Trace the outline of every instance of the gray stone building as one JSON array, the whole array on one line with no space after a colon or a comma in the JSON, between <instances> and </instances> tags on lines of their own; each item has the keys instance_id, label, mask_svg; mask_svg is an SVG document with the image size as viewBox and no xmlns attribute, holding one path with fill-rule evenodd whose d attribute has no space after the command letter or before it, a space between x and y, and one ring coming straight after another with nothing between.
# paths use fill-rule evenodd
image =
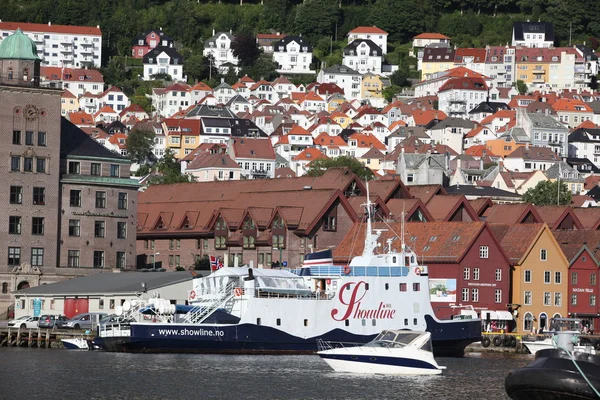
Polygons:
<instances>
[{"instance_id":1,"label":"gray stone building","mask_svg":"<svg viewBox=\"0 0 600 400\"><path fill-rule=\"evenodd\" d=\"M34 42L18 29L14 34L5 38L0 45L0 155L5 161L1 170L4 190L0 192L0 206L4 215L0 219L0 319L4 317L12 300L11 291L58 281L68 277L91 274L100 271L93 268L92 256L98 251L105 252L104 262L97 267L108 268L117 266L117 251L124 251L126 255L123 268L132 265L135 259L135 233L137 185L129 182L129 161L105 148L61 117L61 90L39 87L40 60ZM88 214L107 214L102 217L113 221L115 213L127 224L127 239L121 239L115 227L106 233L106 241L98 242L93 241L93 226L87 223L80 228L81 241L71 240L64 221L69 219L68 199L73 179L68 172L68 159L84 159L91 164L92 160L105 166L101 176L84 175L87 167L81 169L76 181L81 193L83 206L99 190L105 191L107 206L100 212L91 207L81 209ZM91 261L68 267L67 256L69 249L81 251L81 257L89 257ZM127 193L127 210L118 210L118 192ZM120 165L120 175L117 181L110 176L110 164ZM86 219L96 218L98 215L85 215Z\"/></svg>"},{"instance_id":2,"label":"gray stone building","mask_svg":"<svg viewBox=\"0 0 600 400\"><path fill-rule=\"evenodd\" d=\"M448 153L443 154L427 153L423 154L415 153L407 153L402 151L399 156L396 172L400 175L403 182L407 185L415 185L438 184L447 186L449 179L449 169L450 157Z\"/></svg>"},{"instance_id":3,"label":"gray stone building","mask_svg":"<svg viewBox=\"0 0 600 400\"><path fill-rule=\"evenodd\" d=\"M522 128L529 137L531 145L543 147L550 147L555 153L561 157L568 157L568 137L569 131L567 126L558 121L548 113L529 113L521 108L517 108L516 118L517 118L516 126Z\"/></svg>"}]
</instances>

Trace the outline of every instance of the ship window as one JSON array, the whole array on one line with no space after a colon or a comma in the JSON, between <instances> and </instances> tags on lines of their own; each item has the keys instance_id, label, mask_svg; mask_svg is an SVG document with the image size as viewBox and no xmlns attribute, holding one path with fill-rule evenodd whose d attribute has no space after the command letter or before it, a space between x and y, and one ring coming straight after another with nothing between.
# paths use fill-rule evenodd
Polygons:
<instances>
[{"instance_id":1,"label":"ship window","mask_svg":"<svg viewBox=\"0 0 600 400\"><path fill-rule=\"evenodd\" d=\"M261 325L261 318L257 318L257 322L256 323L257 325Z\"/></svg>"},{"instance_id":2,"label":"ship window","mask_svg":"<svg viewBox=\"0 0 600 400\"><path fill-rule=\"evenodd\" d=\"M366 326L366 320L364 319L361 320L362 326Z\"/></svg>"},{"instance_id":3,"label":"ship window","mask_svg":"<svg viewBox=\"0 0 600 400\"><path fill-rule=\"evenodd\" d=\"M281 324L281 320L279 317L276 321L277 326L280 326Z\"/></svg>"},{"instance_id":4,"label":"ship window","mask_svg":"<svg viewBox=\"0 0 600 400\"><path fill-rule=\"evenodd\" d=\"M416 292L420 291L420 283L413 283L413 291Z\"/></svg>"},{"instance_id":5,"label":"ship window","mask_svg":"<svg viewBox=\"0 0 600 400\"><path fill-rule=\"evenodd\" d=\"M399 286L399 290L402 292L406 292L407 290L407 284L405 283L400 283Z\"/></svg>"},{"instance_id":6,"label":"ship window","mask_svg":"<svg viewBox=\"0 0 600 400\"><path fill-rule=\"evenodd\" d=\"M397 262L397 258L395 255L392 259L393 264L396 264Z\"/></svg>"},{"instance_id":7,"label":"ship window","mask_svg":"<svg viewBox=\"0 0 600 400\"><path fill-rule=\"evenodd\" d=\"M376 326L376 319L372 319L372 326Z\"/></svg>"},{"instance_id":8,"label":"ship window","mask_svg":"<svg viewBox=\"0 0 600 400\"><path fill-rule=\"evenodd\" d=\"M404 320L404 325L407 326L408 326L408 320L406 317Z\"/></svg>"},{"instance_id":9,"label":"ship window","mask_svg":"<svg viewBox=\"0 0 600 400\"><path fill-rule=\"evenodd\" d=\"M389 285L387 282L385 285L385 290L389 290Z\"/></svg>"},{"instance_id":10,"label":"ship window","mask_svg":"<svg viewBox=\"0 0 600 400\"><path fill-rule=\"evenodd\" d=\"M370 361L375 361L378 359L375 357L370 357Z\"/></svg>"},{"instance_id":11,"label":"ship window","mask_svg":"<svg viewBox=\"0 0 600 400\"><path fill-rule=\"evenodd\" d=\"M345 321L345 326L349 326L349 321L347 318Z\"/></svg>"},{"instance_id":12,"label":"ship window","mask_svg":"<svg viewBox=\"0 0 600 400\"><path fill-rule=\"evenodd\" d=\"M308 326L308 319L304 319L304 326Z\"/></svg>"},{"instance_id":13,"label":"ship window","mask_svg":"<svg viewBox=\"0 0 600 400\"><path fill-rule=\"evenodd\" d=\"M365 290L369 290L369 283L365 283Z\"/></svg>"},{"instance_id":14,"label":"ship window","mask_svg":"<svg viewBox=\"0 0 600 400\"><path fill-rule=\"evenodd\" d=\"M414 318L413 321L413 325L417 325L417 318Z\"/></svg>"},{"instance_id":15,"label":"ship window","mask_svg":"<svg viewBox=\"0 0 600 400\"><path fill-rule=\"evenodd\" d=\"M351 359L354 360L358 360L358 357L356 356L351 356Z\"/></svg>"}]
</instances>

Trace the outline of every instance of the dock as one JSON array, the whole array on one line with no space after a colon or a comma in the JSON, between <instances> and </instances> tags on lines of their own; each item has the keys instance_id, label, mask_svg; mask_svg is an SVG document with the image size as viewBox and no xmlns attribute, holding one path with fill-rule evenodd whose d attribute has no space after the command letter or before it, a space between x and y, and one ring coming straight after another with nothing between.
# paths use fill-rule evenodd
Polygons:
<instances>
[{"instance_id":1,"label":"dock","mask_svg":"<svg viewBox=\"0 0 600 400\"><path fill-rule=\"evenodd\" d=\"M87 335L82 331L47 329L42 329L38 328L30 329L24 328L11 327L7 328L0 328L0 347L18 347L41 348L63 348L62 339L67 338L71 338L82 337L87 340L92 340L95 335Z\"/></svg>"}]
</instances>

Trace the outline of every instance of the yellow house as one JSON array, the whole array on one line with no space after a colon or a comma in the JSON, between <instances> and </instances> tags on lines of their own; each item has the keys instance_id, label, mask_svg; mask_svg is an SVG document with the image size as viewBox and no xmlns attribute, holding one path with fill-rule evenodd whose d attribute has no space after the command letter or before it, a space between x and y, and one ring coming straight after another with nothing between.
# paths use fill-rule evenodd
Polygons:
<instances>
[{"instance_id":1,"label":"yellow house","mask_svg":"<svg viewBox=\"0 0 600 400\"><path fill-rule=\"evenodd\" d=\"M330 118L334 120L337 124L341 126L342 129L344 129L352 123L354 121L348 115L342 112L336 111L334 111L330 116Z\"/></svg>"},{"instance_id":2,"label":"yellow house","mask_svg":"<svg viewBox=\"0 0 600 400\"><path fill-rule=\"evenodd\" d=\"M331 113L335 111L340 105L347 101L343 95L339 94L335 94L328 97L327 102L327 109L329 113Z\"/></svg>"},{"instance_id":3,"label":"yellow house","mask_svg":"<svg viewBox=\"0 0 600 400\"><path fill-rule=\"evenodd\" d=\"M166 147L169 148L177 159L182 159L193 151L200 143L201 120L167 118L163 120L163 130L167 138Z\"/></svg>"},{"instance_id":4,"label":"yellow house","mask_svg":"<svg viewBox=\"0 0 600 400\"><path fill-rule=\"evenodd\" d=\"M521 223L512 225L491 225L491 228L513 265L512 274L512 292L511 305L516 324L516 332L522 334L541 329L548 331L552 317L567 317L568 295L568 272L569 264L553 234L546 224Z\"/></svg>"},{"instance_id":5,"label":"yellow house","mask_svg":"<svg viewBox=\"0 0 600 400\"><path fill-rule=\"evenodd\" d=\"M385 88L390 86L390 82L388 78L383 77L370 73L363 75L363 77L361 88L362 99L384 99L383 92Z\"/></svg>"},{"instance_id":6,"label":"yellow house","mask_svg":"<svg viewBox=\"0 0 600 400\"><path fill-rule=\"evenodd\" d=\"M433 48L426 47L424 50L422 61L419 61L419 66L421 71L422 79L427 79L432 74L449 70L455 67L454 61L455 57L455 52L454 48L441 48L431 47Z\"/></svg>"},{"instance_id":7,"label":"yellow house","mask_svg":"<svg viewBox=\"0 0 600 400\"><path fill-rule=\"evenodd\" d=\"M64 90L61 96L61 116L65 116L72 112L79 110L79 102L77 97L68 90Z\"/></svg>"},{"instance_id":8,"label":"yellow house","mask_svg":"<svg viewBox=\"0 0 600 400\"><path fill-rule=\"evenodd\" d=\"M561 62L561 50L553 48L516 48L515 80L522 80L528 85L545 85L550 83L550 74L556 74Z\"/></svg>"},{"instance_id":9,"label":"yellow house","mask_svg":"<svg viewBox=\"0 0 600 400\"><path fill-rule=\"evenodd\" d=\"M373 147L363 155L357 158L362 164L374 171L381 169L385 156L381 151Z\"/></svg>"}]
</instances>

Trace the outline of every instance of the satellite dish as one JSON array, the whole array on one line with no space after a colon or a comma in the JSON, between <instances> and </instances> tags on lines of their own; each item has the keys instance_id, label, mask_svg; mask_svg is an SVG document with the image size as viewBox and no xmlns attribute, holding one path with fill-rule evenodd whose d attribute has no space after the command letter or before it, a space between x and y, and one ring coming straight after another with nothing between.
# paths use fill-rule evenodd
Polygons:
<instances>
[{"instance_id":1,"label":"satellite dish","mask_svg":"<svg viewBox=\"0 0 600 400\"><path fill-rule=\"evenodd\" d=\"M123 308L121 306L117 306L115 310L115 314L118 316L124 315L123 314Z\"/></svg>"},{"instance_id":2,"label":"satellite dish","mask_svg":"<svg viewBox=\"0 0 600 400\"><path fill-rule=\"evenodd\" d=\"M137 305L138 304L136 299L133 299L131 302L131 307L136 307Z\"/></svg>"},{"instance_id":3,"label":"satellite dish","mask_svg":"<svg viewBox=\"0 0 600 400\"><path fill-rule=\"evenodd\" d=\"M128 312L131 308L131 303L129 301L125 301L122 306L123 310L123 311Z\"/></svg>"}]
</instances>

